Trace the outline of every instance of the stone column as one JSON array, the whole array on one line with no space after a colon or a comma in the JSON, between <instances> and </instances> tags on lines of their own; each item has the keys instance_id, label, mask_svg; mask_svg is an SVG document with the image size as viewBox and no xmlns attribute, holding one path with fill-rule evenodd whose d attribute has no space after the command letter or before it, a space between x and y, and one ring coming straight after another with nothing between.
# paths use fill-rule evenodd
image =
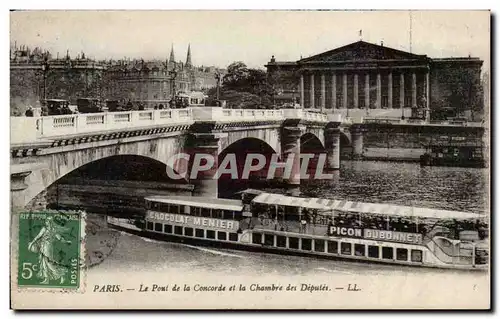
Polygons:
<instances>
[{"instance_id":1,"label":"stone column","mask_svg":"<svg viewBox=\"0 0 500 319\"><path fill-rule=\"evenodd\" d=\"M430 89L429 74L429 70L427 70L426 75L426 85L425 83L426 90L425 94L426 100L426 105L427 113L431 111L429 110L430 96ZM428 117L431 114L427 114Z\"/></svg>"},{"instance_id":2,"label":"stone column","mask_svg":"<svg viewBox=\"0 0 500 319\"><path fill-rule=\"evenodd\" d=\"M388 75L388 108L392 109L393 107L393 90L392 73L391 71Z\"/></svg>"},{"instance_id":3,"label":"stone column","mask_svg":"<svg viewBox=\"0 0 500 319\"><path fill-rule=\"evenodd\" d=\"M332 76L332 109L336 109L337 107L336 102L337 104L337 83L336 78L337 78L335 73L333 73Z\"/></svg>"},{"instance_id":4,"label":"stone column","mask_svg":"<svg viewBox=\"0 0 500 319\"><path fill-rule=\"evenodd\" d=\"M322 111L325 109L326 97L325 77L325 75L323 74L321 74L321 95L320 99L321 111Z\"/></svg>"},{"instance_id":5,"label":"stone column","mask_svg":"<svg viewBox=\"0 0 500 319\"><path fill-rule=\"evenodd\" d=\"M369 108L370 106L370 93L369 86L370 76L368 72L365 76L365 108Z\"/></svg>"},{"instance_id":6,"label":"stone column","mask_svg":"<svg viewBox=\"0 0 500 319\"><path fill-rule=\"evenodd\" d=\"M350 129L351 134L352 148L352 157L355 159L362 157L363 153L363 136L362 127L358 125L352 125Z\"/></svg>"},{"instance_id":7,"label":"stone column","mask_svg":"<svg viewBox=\"0 0 500 319\"><path fill-rule=\"evenodd\" d=\"M404 108L405 106L405 88L404 73L400 73L400 104L401 108Z\"/></svg>"},{"instance_id":8,"label":"stone column","mask_svg":"<svg viewBox=\"0 0 500 319\"><path fill-rule=\"evenodd\" d=\"M349 107L347 105L348 98L347 100L347 75L345 72L343 75L343 103L342 107L345 108Z\"/></svg>"},{"instance_id":9,"label":"stone column","mask_svg":"<svg viewBox=\"0 0 500 319\"><path fill-rule=\"evenodd\" d=\"M284 176L284 181L291 185L300 185L300 156L301 152L300 147L300 138L305 130L305 126L298 126L287 126L283 127L282 136L282 157L284 162L287 162L287 166L288 164L287 159L293 154L294 158L292 163L290 176Z\"/></svg>"},{"instance_id":10,"label":"stone column","mask_svg":"<svg viewBox=\"0 0 500 319\"><path fill-rule=\"evenodd\" d=\"M214 177L216 173L218 165L219 143L220 136L218 134L206 133L202 133L200 134L196 133L192 135L192 147L190 150L190 156L189 173L190 183L194 185L193 195L216 198L218 195L218 180ZM214 162L211 169L199 171L196 175L193 171L193 166L195 158L198 154L203 154L212 157ZM204 161L202 161L200 165L204 165Z\"/></svg>"},{"instance_id":11,"label":"stone column","mask_svg":"<svg viewBox=\"0 0 500 319\"><path fill-rule=\"evenodd\" d=\"M340 129L338 128L338 124L331 127L325 128L325 146L327 153L327 161L328 169L334 170L338 170L340 167Z\"/></svg>"},{"instance_id":12,"label":"stone column","mask_svg":"<svg viewBox=\"0 0 500 319\"><path fill-rule=\"evenodd\" d=\"M417 88L416 75L413 71L412 76L412 107L417 107Z\"/></svg>"},{"instance_id":13,"label":"stone column","mask_svg":"<svg viewBox=\"0 0 500 319\"><path fill-rule=\"evenodd\" d=\"M304 94L304 76L305 75L301 74L300 79L300 89L299 87L300 93L300 102L301 108L304 108L305 97Z\"/></svg>"},{"instance_id":14,"label":"stone column","mask_svg":"<svg viewBox=\"0 0 500 319\"><path fill-rule=\"evenodd\" d=\"M377 73L377 79L376 77L377 85L376 90L377 94L376 98L377 100L376 104L376 108L380 109L382 107L381 102L381 74L379 73Z\"/></svg>"},{"instance_id":15,"label":"stone column","mask_svg":"<svg viewBox=\"0 0 500 319\"><path fill-rule=\"evenodd\" d=\"M311 74L310 77L310 108L315 108L315 103L314 98L315 100L314 83L314 74Z\"/></svg>"},{"instance_id":16,"label":"stone column","mask_svg":"<svg viewBox=\"0 0 500 319\"><path fill-rule=\"evenodd\" d=\"M353 89L354 101L354 108L359 108L359 104L358 99L359 98L358 93L358 74L355 74L354 77L354 81L353 85L354 85Z\"/></svg>"}]
</instances>

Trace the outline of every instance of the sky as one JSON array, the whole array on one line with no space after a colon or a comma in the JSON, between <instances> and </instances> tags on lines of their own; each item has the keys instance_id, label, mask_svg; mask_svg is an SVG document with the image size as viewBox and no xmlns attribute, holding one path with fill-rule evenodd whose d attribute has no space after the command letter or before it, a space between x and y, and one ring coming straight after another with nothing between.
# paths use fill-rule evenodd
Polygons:
<instances>
[{"instance_id":1,"label":"sky","mask_svg":"<svg viewBox=\"0 0 500 319\"><path fill-rule=\"evenodd\" d=\"M164 59L169 57L171 46L174 46L176 60L185 61L187 48L190 43L193 64L225 67L235 61L242 61L250 67L263 68L273 55L280 61L293 61L360 40L360 29L364 41L380 44L382 40L386 46L435 58L472 55L483 59L487 68L490 63L490 13L486 11L412 11L355 11L18 11L10 13L10 36L11 46L15 42L33 47L39 46L61 56L68 50L72 57L83 51L88 56L99 59L124 58ZM410 20L411 24L411 50L410 45Z\"/></svg>"}]
</instances>

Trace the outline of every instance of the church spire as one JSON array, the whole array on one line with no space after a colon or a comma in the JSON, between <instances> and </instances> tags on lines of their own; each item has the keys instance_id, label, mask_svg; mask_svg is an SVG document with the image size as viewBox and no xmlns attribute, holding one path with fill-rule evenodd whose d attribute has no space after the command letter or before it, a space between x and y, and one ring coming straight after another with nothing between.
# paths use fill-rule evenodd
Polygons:
<instances>
[{"instance_id":1,"label":"church spire","mask_svg":"<svg viewBox=\"0 0 500 319\"><path fill-rule=\"evenodd\" d=\"M191 52L190 45L189 43L188 48L186 62L186 64L185 62L186 67L191 67L192 65L191 56Z\"/></svg>"},{"instance_id":2,"label":"church spire","mask_svg":"<svg viewBox=\"0 0 500 319\"><path fill-rule=\"evenodd\" d=\"M169 61L174 62L175 62L175 58L173 45L172 43L171 49Z\"/></svg>"}]
</instances>

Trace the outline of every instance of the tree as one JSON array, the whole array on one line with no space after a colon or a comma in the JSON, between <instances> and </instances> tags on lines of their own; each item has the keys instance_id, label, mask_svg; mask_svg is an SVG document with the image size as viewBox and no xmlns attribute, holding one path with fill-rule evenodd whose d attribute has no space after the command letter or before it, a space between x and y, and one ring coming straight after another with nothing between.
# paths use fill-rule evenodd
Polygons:
<instances>
[{"instance_id":1,"label":"tree","mask_svg":"<svg viewBox=\"0 0 500 319\"><path fill-rule=\"evenodd\" d=\"M228 66L227 71L223 78L222 85L220 89L220 100L227 100L227 105L232 108L266 108L272 106L272 96L276 93L269 81L265 71L258 69L248 68L245 63L238 61L232 63ZM216 87L208 91L209 100L216 100Z\"/></svg>"}]
</instances>

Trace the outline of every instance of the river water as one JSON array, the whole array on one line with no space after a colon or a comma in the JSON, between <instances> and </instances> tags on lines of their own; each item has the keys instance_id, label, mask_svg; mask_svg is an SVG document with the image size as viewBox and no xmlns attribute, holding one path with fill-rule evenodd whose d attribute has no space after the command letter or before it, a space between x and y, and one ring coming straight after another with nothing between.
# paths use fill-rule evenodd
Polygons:
<instances>
[{"instance_id":1,"label":"river water","mask_svg":"<svg viewBox=\"0 0 500 319\"><path fill-rule=\"evenodd\" d=\"M368 161L356 162L344 161L340 170L333 180L317 181L300 186L301 195L335 199L380 203L388 203L475 212L480 213L488 210L487 192L488 188L488 171L484 169L441 167L422 167L414 163L374 162ZM120 270L163 271L178 269L200 273L210 273L231 274L235 272L257 276L261 274L306 275L317 273L324 274L354 274L358 273L383 275L406 274L411 273L425 275L429 273L444 272L441 270L350 262L246 252L221 249L196 247L180 244L155 241L121 233L116 247L96 268L115 272ZM466 276L484 276L477 273L471 273ZM283 191L279 189L268 189L277 192Z\"/></svg>"}]
</instances>

